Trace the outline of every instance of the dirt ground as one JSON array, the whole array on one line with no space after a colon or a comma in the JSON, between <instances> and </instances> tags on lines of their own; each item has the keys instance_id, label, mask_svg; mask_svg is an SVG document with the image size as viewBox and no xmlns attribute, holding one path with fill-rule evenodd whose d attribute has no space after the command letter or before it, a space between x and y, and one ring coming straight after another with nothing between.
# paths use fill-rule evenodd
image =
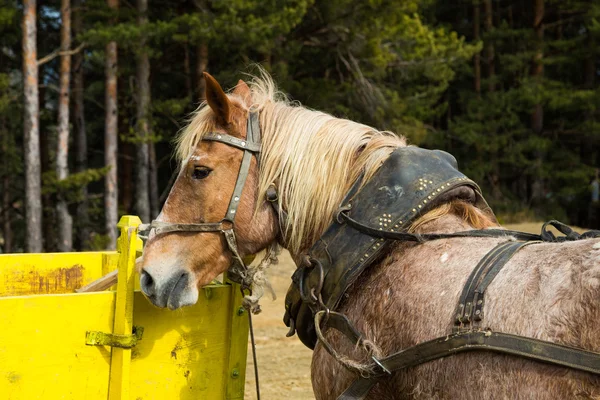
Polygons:
<instances>
[{"instance_id":1,"label":"dirt ground","mask_svg":"<svg viewBox=\"0 0 600 400\"><path fill-rule=\"evenodd\" d=\"M261 399L267 400L276 399L291 399L295 400L314 399L310 378L310 370L312 351L304 346L296 336L289 338L285 336L288 330L283 321L285 295L289 286L295 266L287 252L279 256L280 264L272 266L269 272L269 278L278 298L274 302L265 296L261 302L262 312L258 315L253 316L257 354L257 363L259 367L259 378L261 393ZM249 345L246 379L245 399L256 399L255 384L251 350Z\"/></svg>"},{"instance_id":2,"label":"dirt ground","mask_svg":"<svg viewBox=\"0 0 600 400\"><path fill-rule=\"evenodd\" d=\"M289 338L285 336L288 330L282 320L284 312L284 300L295 266L287 253L280 255L280 264L271 267L269 273L270 281L278 298L274 301L266 297L261 301L262 313L253 318L257 348L257 358L259 367L261 396L263 400L282 399L301 400L314 399L310 378L310 369L312 352L302 344L296 336ZM251 351L249 347L246 377L245 399L256 399L255 384ZM539 233L542 224L537 222L505 225L507 229L519 230L532 233Z\"/></svg>"}]
</instances>

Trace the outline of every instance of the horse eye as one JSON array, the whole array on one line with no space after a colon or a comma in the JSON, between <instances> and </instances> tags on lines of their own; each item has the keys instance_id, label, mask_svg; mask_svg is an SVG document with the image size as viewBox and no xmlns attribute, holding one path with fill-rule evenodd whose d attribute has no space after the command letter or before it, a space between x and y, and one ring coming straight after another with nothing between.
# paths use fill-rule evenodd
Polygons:
<instances>
[{"instance_id":1,"label":"horse eye","mask_svg":"<svg viewBox=\"0 0 600 400\"><path fill-rule=\"evenodd\" d=\"M192 178L195 179L205 179L209 175L212 170L206 167L195 167L192 173Z\"/></svg>"}]
</instances>

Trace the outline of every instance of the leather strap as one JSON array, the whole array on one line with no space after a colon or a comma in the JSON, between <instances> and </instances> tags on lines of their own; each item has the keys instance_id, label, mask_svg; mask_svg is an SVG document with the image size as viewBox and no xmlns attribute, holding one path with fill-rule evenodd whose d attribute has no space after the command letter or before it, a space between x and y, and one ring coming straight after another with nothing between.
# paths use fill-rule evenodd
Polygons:
<instances>
[{"instance_id":1,"label":"leather strap","mask_svg":"<svg viewBox=\"0 0 600 400\"><path fill-rule=\"evenodd\" d=\"M233 222L235 218L237 210L244 186L248 176L252 157L252 153L248 151L245 151L243 156L234 190L228 206L228 209L224 220Z\"/></svg>"},{"instance_id":2,"label":"leather strap","mask_svg":"<svg viewBox=\"0 0 600 400\"><path fill-rule=\"evenodd\" d=\"M205 135L202 140L220 142L225 144L245 151L249 151L254 153L258 153L261 151L261 147L260 143L256 143L249 140L245 140L237 138L227 134L215 132L210 132Z\"/></svg>"},{"instance_id":3,"label":"leather strap","mask_svg":"<svg viewBox=\"0 0 600 400\"><path fill-rule=\"evenodd\" d=\"M485 291L489 285L512 256L518 251L524 247L532 244L541 243L532 241L530 242L510 242L506 249L491 266L490 268L486 270L484 275L481 279L474 291L472 304L473 304L472 320L475 325L479 323L483 320L484 316L483 308L485 303Z\"/></svg>"},{"instance_id":4,"label":"leather strap","mask_svg":"<svg viewBox=\"0 0 600 400\"><path fill-rule=\"evenodd\" d=\"M488 331L468 331L441 337L425 342L396 353L378 361L388 370L395 371L411 367L437 359L464 352L477 350L482 351L489 351L512 355L600 375L600 353L592 352L550 342L503 333ZM383 372L373 378L360 378L355 381L339 396L337 400L355 400L364 399L368 394L371 388L377 383L377 379L388 375Z\"/></svg>"},{"instance_id":5,"label":"leather strap","mask_svg":"<svg viewBox=\"0 0 600 400\"><path fill-rule=\"evenodd\" d=\"M225 229L223 222L215 223L191 224L183 224L169 223L156 220L149 224L140 224L138 231L138 236L146 241L150 232L152 229L156 235L179 231L188 232L219 232Z\"/></svg>"},{"instance_id":6,"label":"leather strap","mask_svg":"<svg viewBox=\"0 0 600 400\"><path fill-rule=\"evenodd\" d=\"M500 229L489 229L464 231L447 234L421 234L404 232L400 232L384 230L379 230L360 223L349 216L342 210L338 215L338 220L342 221L346 223L357 230L374 237L394 240L415 242L422 243L428 241L452 238L481 237L488 238L493 237L500 238L504 237L508 239L512 237L518 240L533 241L539 241L544 239L539 235L517 231ZM555 238L555 241L559 241L559 238Z\"/></svg>"},{"instance_id":7,"label":"leather strap","mask_svg":"<svg viewBox=\"0 0 600 400\"><path fill-rule=\"evenodd\" d=\"M456 313L455 329L472 329L474 324L480 322L483 318L483 312L484 292L487 287L500 270L517 251L527 244L536 243L540 242L509 242L501 243L486 254L479 262L468 278L460 297Z\"/></svg>"},{"instance_id":8,"label":"leather strap","mask_svg":"<svg viewBox=\"0 0 600 400\"><path fill-rule=\"evenodd\" d=\"M380 371L373 376L362 376L356 380L339 396L337 400L360 400L366 397L379 378L390 372L414 366L457 353L475 350L493 351L548 363L600 375L600 353L585 350L541 340L487 330L480 330L479 326L484 317L483 310L486 289L503 267L517 251L525 246L540 242L517 242L510 241L498 244L482 258L469 276L461 294L455 316L453 334L416 345L379 360L374 359L374 368ZM360 344L361 336L354 333L348 333L352 327L348 319L337 317L334 324L327 323L327 327L339 330L353 343ZM322 318L315 317L315 323L319 340L323 343L324 348L337 360L340 356L326 340L321 332L320 322ZM571 234L571 240L577 240L580 236ZM339 326L345 324L349 327ZM333 315L338 313L328 312Z\"/></svg>"}]
</instances>

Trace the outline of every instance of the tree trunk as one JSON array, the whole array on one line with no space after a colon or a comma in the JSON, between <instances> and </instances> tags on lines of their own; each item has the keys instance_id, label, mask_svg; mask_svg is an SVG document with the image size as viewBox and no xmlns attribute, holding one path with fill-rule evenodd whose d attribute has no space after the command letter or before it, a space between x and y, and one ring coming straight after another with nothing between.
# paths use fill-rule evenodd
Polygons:
<instances>
[{"instance_id":1,"label":"tree trunk","mask_svg":"<svg viewBox=\"0 0 600 400\"><path fill-rule=\"evenodd\" d=\"M541 82L544 72L544 67L542 62L543 58L543 51L544 29L543 23L544 15L544 0L533 0L534 12L533 28L535 33L536 41L536 48L532 63L531 76L538 86L538 91L541 90ZM543 150L536 150L535 157L534 178L532 184L532 199L534 202L542 199L544 190L544 186L542 172L542 167L544 156ZM531 127L534 134L541 136L543 132L544 111L541 102L534 105L531 117Z\"/></svg>"},{"instance_id":2,"label":"tree trunk","mask_svg":"<svg viewBox=\"0 0 600 400\"><path fill-rule=\"evenodd\" d=\"M134 167L136 156L136 145L128 141L119 141L119 148L120 153L119 162L119 181L121 185L119 189L120 207L123 210L127 213L134 213L134 196L135 198L134 190L135 176ZM121 120L120 124L122 132L129 128L128 127L127 122Z\"/></svg>"},{"instance_id":3,"label":"tree trunk","mask_svg":"<svg viewBox=\"0 0 600 400\"><path fill-rule=\"evenodd\" d=\"M480 7L479 0L474 0L473 5L473 39L475 42L480 40ZM481 71L480 52L477 52L474 56L474 88L476 92L478 97L480 97L481 89Z\"/></svg>"},{"instance_id":4,"label":"tree trunk","mask_svg":"<svg viewBox=\"0 0 600 400\"><path fill-rule=\"evenodd\" d=\"M11 176L10 171L11 171L8 157L4 157L4 167L2 183L2 202L1 209L3 210L2 215L2 234L4 242L3 249L3 253L10 253L12 250L12 240L11 217L11 208L10 191L11 183L10 178ZM10 146L10 139L11 133L7 131L5 124L5 118L3 114L1 121L3 122L0 128L0 132L2 135L2 150L3 154L8 154Z\"/></svg>"},{"instance_id":5,"label":"tree trunk","mask_svg":"<svg viewBox=\"0 0 600 400\"><path fill-rule=\"evenodd\" d=\"M198 98L200 102L205 101L205 81L203 76L203 72L207 71L208 59L208 48L207 44L203 42L197 46L197 56L196 71L198 87L197 94L198 92Z\"/></svg>"},{"instance_id":6,"label":"tree trunk","mask_svg":"<svg viewBox=\"0 0 600 400\"><path fill-rule=\"evenodd\" d=\"M148 142L149 150L149 191L151 219L153 219L157 217L159 213L159 204L157 168L157 162L156 158L155 145L153 141Z\"/></svg>"},{"instance_id":7,"label":"tree trunk","mask_svg":"<svg viewBox=\"0 0 600 400\"><path fill-rule=\"evenodd\" d=\"M189 101L192 106L194 105L193 85L192 82L191 62L190 53L190 48L189 43L186 42L184 45L184 71L185 75L186 93Z\"/></svg>"},{"instance_id":8,"label":"tree trunk","mask_svg":"<svg viewBox=\"0 0 600 400\"><path fill-rule=\"evenodd\" d=\"M544 28L543 24L544 12L544 0L533 0L534 4L534 18L533 27L535 32L536 42L536 49L532 64L531 75L534 79L539 81L543 77L544 69L542 61L543 57L543 50ZM535 104L532 116L532 129L536 134L540 134L543 129L543 109L541 104Z\"/></svg>"},{"instance_id":9,"label":"tree trunk","mask_svg":"<svg viewBox=\"0 0 600 400\"><path fill-rule=\"evenodd\" d=\"M71 55L64 53L69 51L71 47L71 9L70 0L61 0L61 51L64 52L60 58L60 73L59 96L58 113L56 173L59 182L68 178L68 158L69 136L69 97L71 65ZM58 231L58 247L59 251L67 252L72 250L72 218L69 212L67 200L61 190L59 190L56 208Z\"/></svg>"},{"instance_id":10,"label":"tree trunk","mask_svg":"<svg viewBox=\"0 0 600 400\"><path fill-rule=\"evenodd\" d=\"M23 58L24 104L24 140L26 213L26 252L42 252L43 248L42 237L41 177L39 130L38 68L37 64L36 23L36 0L23 0L23 40L22 44Z\"/></svg>"},{"instance_id":11,"label":"tree trunk","mask_svg":"<svg viewBox=\"0 0 600 400\"><path fill-rule=\"evenodd\" d=\"M11 217L10 186L10 177L6 173L3 178L3 186L2 184L3 194L2 204L3 214L2 216L3 220L3 230L2 228L4 242L3 249L3 253L10 253L12 250L12 240Z\"/></svg>"},{"instance_id":12,"label":"tree trunk","mask_svg":"<svg viewBox=\"0 0 600 400\"><path fill-rule=\"evenodd\" d=\"M595 84L596 70L596 58L594 50L595 50L595 43L593 35L588 30L587 38L588 56L584 62L584 89L593 89ZM589 116L591 117L592 112Z\"/></svg>"},{"instance_id":13,"label":"tree trunk","mask_svg":"<svg viewBox=\"0 0 600 400\"><path fill-rule=\"evenodd\" d=\"M118 208L117 163L118 123L117 82L117 44L114 40L106 44L105 67L106 84L105 91L105 108L106 112L105 121L105 166L110 167L105 178L105 227L109 241L108 245L108 249L115 249L117 236ZM118 0L108 0L108 6L115 11L118 9Z\"/></svg>"},{"instance_id":14,"label":"tree trunk","mask_svg":"<svg viewBox=\"0 0 600 400\"><path fill-rule=\"evenodd\" d=\"M146 40L144 32L144 28L147 23L147 0L137 0L138 22L138 27L142 32L142 38L139 44L138 52L139 51L136 69L137 81L137 102L136 106L137 122L137 130L136 171L136 181L135 210L137 214L143 222L150 222L149 167L149 124L148 117L150 101L149 79L150 69L148 54L145 48L146 44Z\"/></svg>"},{"instance_id":15,"label":"tree trunk","mask_svg":"<svg viewBox=\"0 0 600 400\"><path fill-rule=\"evenodd\" d=\"M84 69L83 65L84 61L83 53L79 52L74 57L73 93L74 101L74 107L73 105L75 136L74 134L75 156L75 172L80 173L87 170L88 166L87 151L87 143L85 119L84 106ZM76 211L76 218L78 227L77 232L77 246L81 249L87 249L90 236L88 211L89 207L89 202L87 186L81 186L79 194L79 200ZM83 21L82 0L74 0L74 9L73 30L75 37L83 32Z\"/></svg>"},{"instance_id":16,"label":"tree trunk","mask_svg":"<svg viewBox=\"0 0 600 400\"><path fill-rule=\"evenodd\" d=\"M485 46L486 60L487 69L488 89L489 92L493 92L495 89L495 49L490 37L488 36ZM489 34L493 28L493 19L492 0L483 0L484 7L485 19L484 23L486 32Z\"/></svg>"},{"instance_id":17,"label":"tree trunk","mask_svg":"<svg viewBox=\"0 0 600 400\"><path fill-rule=\"evenodd\" d=\"M47 192L42 194L42 201L43 239L45 252L58 252L57 239L58 236L56 230L57 225L56 220L56 194ZM55 154L56 144L56 130L48 129L40 125L40 131L45 133L40 135L40 150L41 172L42 176L51 172L55 172L51 156ZM40 87L38 94L39 104L45 104L45 100L46 88ZM44 77L44 67L39 68L39 75Z\"/></svg>"}]
</instances>

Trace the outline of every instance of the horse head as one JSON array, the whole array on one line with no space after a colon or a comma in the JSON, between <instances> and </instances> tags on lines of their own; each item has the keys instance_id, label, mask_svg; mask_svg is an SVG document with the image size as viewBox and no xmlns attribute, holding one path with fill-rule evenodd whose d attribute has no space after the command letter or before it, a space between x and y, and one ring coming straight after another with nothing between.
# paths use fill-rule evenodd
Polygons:
<instances>
[{"instance_id":1,"label":"horse head","mask_svg":"<svg viewBox=\"0 0 600 400\"><path fill-rule=\"evenodd\" d=\"M251 113L252 101L250 88L244 81L240 81L232 93L226 94L216 80L206 72L206 107L201 107L186 130L181 134L179 145L180 166L178 175L160 214L152 224L140 268L141 290L154 305L173 309L197 303L199 288L208 284L216 277L228 269L236 257L242 257L259 252L277 239L278 232L277 215L258 192L258 161L260 154L256 148L251 154L244 150L248 137L248 121ZM231 237L226 238L226 233L232 235L235 242L232 250Z\"/></svg>"}]
</instances>

